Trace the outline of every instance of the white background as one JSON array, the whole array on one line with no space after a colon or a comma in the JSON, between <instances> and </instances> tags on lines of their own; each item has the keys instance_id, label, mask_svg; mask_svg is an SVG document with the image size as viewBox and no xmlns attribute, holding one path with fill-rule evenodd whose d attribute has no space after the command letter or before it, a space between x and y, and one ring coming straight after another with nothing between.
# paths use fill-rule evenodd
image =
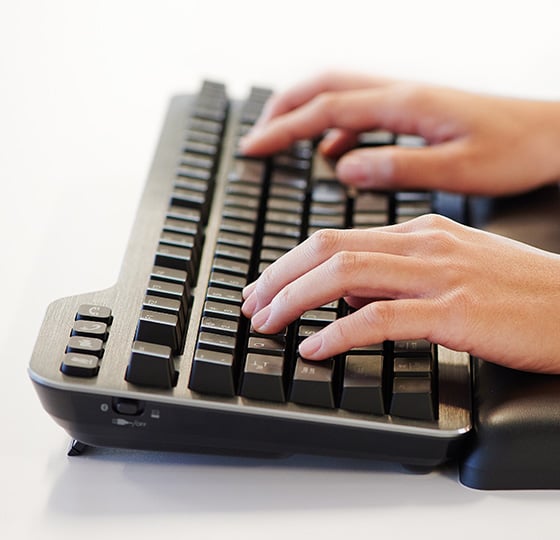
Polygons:
<instances>
[{"instance_id":1,"label":"white background","mask_svg":"<svg viewBox=\"0 0 560 540\"><path fill-rule=\"evenodd\" d=\"M45 308L52 299L111 286L116 277L170 94L195 91L203 77L226 82L233 97L242 97L253 82L280 88L329 67L355 69L511 95L558 99L560 95L560 4L556 1L376 1L196 1L3 1L0 5L0 426L0 536L7 539L150 538L171 534L186 538L411 538L557 538L555 513L560 502L560 492L479 492L460 486L453 469L416 477L388 464L297 457L277 461L118 452L107 452L76 459L66 458L67 436L41 409L25 370Z\"/></svg>"}]
</instances>

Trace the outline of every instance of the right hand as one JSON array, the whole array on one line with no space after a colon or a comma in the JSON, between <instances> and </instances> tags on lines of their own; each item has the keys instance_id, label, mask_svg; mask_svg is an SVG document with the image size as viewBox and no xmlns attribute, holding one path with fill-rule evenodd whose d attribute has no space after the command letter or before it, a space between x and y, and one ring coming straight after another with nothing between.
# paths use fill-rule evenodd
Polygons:
<instances>
[{"instance_id":1,"label":"right hand","mask_svg":"<svg viewBox=\"0 0 560 540\"><path fill-rule=\"evenodd\" d=\"M560 176L560 103L487 96L446 88L353 74L327 73L271 98L255 127L242 141L241 148L247 155L262 155L279 151L299 139L314 138L329 130L319 149L327 156L339 158L336 171L341 182L362 189L434 189L472 194L499 195L526 191L557 180ZM378 129L422 136L428 143L427 147L409 148L391 146L363 149L353 149L358 133Z\"/></svg>"}]
</instances>

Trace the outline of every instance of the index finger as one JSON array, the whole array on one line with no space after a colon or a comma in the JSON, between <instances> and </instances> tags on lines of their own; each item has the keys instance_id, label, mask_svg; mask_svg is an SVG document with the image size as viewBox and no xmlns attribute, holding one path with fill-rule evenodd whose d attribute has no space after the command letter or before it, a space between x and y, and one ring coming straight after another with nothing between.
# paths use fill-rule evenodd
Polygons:
<instances>
[{"instance_id":1,"label":"index finger","mask_svg":"<svg viewBox=\"0 0 560 540\"><path fill-rule=\"evenodd\" d=\"M324 92L354 90L384 86L393 83L391 79L347 72L329 71L298 84L289 89L274 95L267 102L262 113L255 126L264 125L273 118L280 116L297 108L311 100L318 95Z\"/></svg>"},{"instance_id":2,"label":"index finger","mask_svg":"<svg viewBox=\"0 0 560 540\"><path fill-rule=\"evenodd\" d=\"M241 150L249 155L263 155L275 152L288 147L297 140L314 138L330 128L338 128L358 132L374 129L386 129L390 131L401 133L420 134L419 120L425 111L419 110L406 87L399 89L392 85L371 89L354 90L343 92L324 92L298 108L272 119L268 122L255 128L240 141Z\"/></svg>"}]
</instances>

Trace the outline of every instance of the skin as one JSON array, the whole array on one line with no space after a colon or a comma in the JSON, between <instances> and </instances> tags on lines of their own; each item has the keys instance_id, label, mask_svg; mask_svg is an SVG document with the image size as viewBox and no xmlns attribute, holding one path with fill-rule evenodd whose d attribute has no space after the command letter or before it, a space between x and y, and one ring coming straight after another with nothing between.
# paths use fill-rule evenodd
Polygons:
<instances>
[{"instance_id":1,"label":"skin","mask_svg":"<svg viewBox=\"0 0 560 540\"><path fill-rule=\"evenodd\" d=\"M259 332L276 333L305 311L342 297L357 311L333 323L300 344L300 353L311 361L324 359L349 349L389 339L425 339L513 368L538 372L560 373L560 314L560 256L508 239L461 225L440 216L428 215L397 225L366 230L320 231L278 260L244 290L243 312ZM455 90L356 75L331 73L320 76L272 98L255 128L241 144L246 154L259 155L278 151L298 139L315 137L329 130L319 149L328 156L338 158L337 173L342 182L360 188L423 188L492 195L521 192L549 183L560 177L560 104L485 96ZM386 129L396 132L422 135L429 144L421 148L352 149L359 131Z\"/></svg>"}]
</instances>

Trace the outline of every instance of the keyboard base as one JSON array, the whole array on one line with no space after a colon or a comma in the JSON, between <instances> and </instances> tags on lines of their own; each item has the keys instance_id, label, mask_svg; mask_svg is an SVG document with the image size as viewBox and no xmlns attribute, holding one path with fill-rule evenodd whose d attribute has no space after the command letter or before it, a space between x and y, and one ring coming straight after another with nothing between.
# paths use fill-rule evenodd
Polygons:
<instances>
[{"instance_id":1,"label":"keyboard base","mask_svg":"<svg viewBox=\"0 0 560 540\"><path fill-rule=\"evenodd\" d=\"M115 409L117 401L106 396L58 389L34 381L34 385L44 408L53 418L78 444L72 454L77 455L86 446L146 450L277 457L283 455L302 454L390 461L407 466L434 468L457 456L469 433L452 437L419 435L392 430L362 429L351 426L274 417L174 405L169 403L144 401L140 403L141 413L134 415L118 414Z\"/></svg>"}]
</instances>

